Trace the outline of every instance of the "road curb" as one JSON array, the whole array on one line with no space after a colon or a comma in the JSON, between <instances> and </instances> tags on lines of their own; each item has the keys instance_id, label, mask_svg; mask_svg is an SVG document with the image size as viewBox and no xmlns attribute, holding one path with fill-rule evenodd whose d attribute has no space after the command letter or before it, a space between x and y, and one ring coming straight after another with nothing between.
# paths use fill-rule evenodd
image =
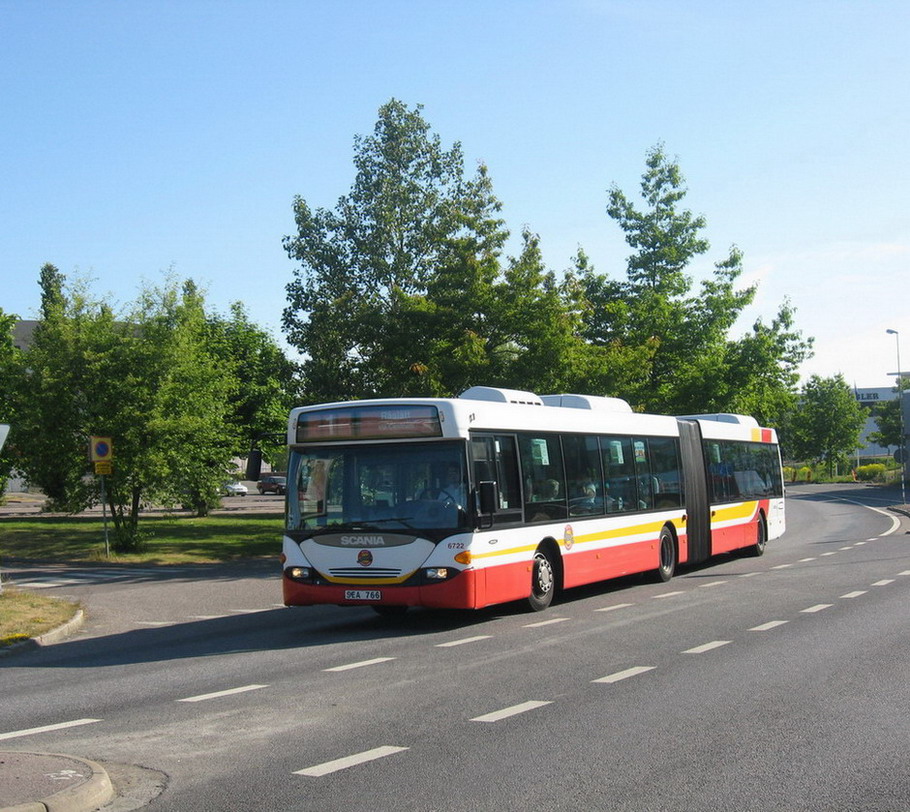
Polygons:
<instances>
[{"instance_id":1,"label":"road curb","mask_svg":"<svg viewBox=\"0 0 910 812\"><path fill-rule=\"evenodd\" d=\"M23 777L27 778L32 762L42 762L46 764L48 760L60 759L60 764L76 763L89 774L83 781L40 799L2 808L0 812L89 812L103 806L113 799L115 794L113 785L105 769L96 762L74 756L50 753L28 753L4 751L4 755L20 756L21 762L17 767Z\"/></svg>"},{"instance_id":2,"label":"road curb","mask_svg":"<svg viewBox=\"0 0 910 812\"><path fill-rule=\"evenodd\" d=\"M73 617L61 625L38 636L0 648L0 657L37 648L58 642L64 639L79 630L84 622L84 611L78 608Z\"/></svg>"}]
</instances>

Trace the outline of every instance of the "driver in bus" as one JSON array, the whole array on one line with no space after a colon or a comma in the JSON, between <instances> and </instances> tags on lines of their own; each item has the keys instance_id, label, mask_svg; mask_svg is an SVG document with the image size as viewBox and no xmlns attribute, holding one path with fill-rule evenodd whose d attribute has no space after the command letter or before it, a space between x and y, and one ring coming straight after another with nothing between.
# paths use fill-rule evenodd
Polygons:
<instances>
[{"instance_id":1,"label":"driver in bus","mask_svg":"<svg viewBox=\"0 0 910 812\"><path fill-rule=\"evenodd\" d=\"M459 506L465 505L466 501L464 484L460 469L457 465L449 465L446 474L446 483L440 488L437 498L439 501L448 502L452 502Z\"/></svg>"}]
</instances>

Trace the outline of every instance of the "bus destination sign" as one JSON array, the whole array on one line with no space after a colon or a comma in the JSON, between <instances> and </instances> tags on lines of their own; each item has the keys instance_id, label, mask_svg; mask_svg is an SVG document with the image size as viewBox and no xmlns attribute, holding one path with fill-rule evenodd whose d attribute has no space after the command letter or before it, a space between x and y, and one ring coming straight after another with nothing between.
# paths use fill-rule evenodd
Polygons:
<instances>
[{"instance_id":1,"label":"bus destination sign","mask_svg":"<svg viewBox=\"0 0 910 812\"><path fill-rule=\"evenodd\" d=\"M395 439L442 436L441 420L437 408L433 406L412 405L382 406L353 406L304 412L298 416L296 439L298 443L321 441Z\"/></svg>"}]
</instances>

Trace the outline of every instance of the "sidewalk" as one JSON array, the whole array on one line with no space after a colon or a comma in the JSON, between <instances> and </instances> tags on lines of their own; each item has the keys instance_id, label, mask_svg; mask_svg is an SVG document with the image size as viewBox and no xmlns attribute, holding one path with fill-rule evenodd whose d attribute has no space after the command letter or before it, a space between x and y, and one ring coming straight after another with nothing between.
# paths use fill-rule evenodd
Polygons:
<instances>
[{"instance_id":1,"label":"sidewalk","mask_svg":"<svg viewBox=\"0 0 910 812\"><path fill-rule=\"evenodd\" d=\"M107 772L97 763L67 755L13 751L0 751L0 812L87 812L105 805L114 798L114 789Z\"/></svg>"}]
</instances>

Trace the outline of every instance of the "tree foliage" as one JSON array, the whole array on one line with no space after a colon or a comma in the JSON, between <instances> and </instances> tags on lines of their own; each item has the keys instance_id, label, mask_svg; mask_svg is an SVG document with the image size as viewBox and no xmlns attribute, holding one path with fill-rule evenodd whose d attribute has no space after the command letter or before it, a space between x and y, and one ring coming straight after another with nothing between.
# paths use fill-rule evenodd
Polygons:
<instances>
[{"instance_id":1,"label":"tree foliage","mask_svg":"<svg viewBox=\"0 0 910 812\"><path fill-rule=\"evenodd\" d=\"M814 374L806 383L801 394L798 408L792 413L784 430L782 440L786 457L797 460L827 461L829 470L857 448L866 417L863 407L857 402L853 391L841 374L826 379Z\"/></svg>"},{"instance_id":2,"label":"tree foliage","mask_svg":"<svg viewBox=\"0 0 910 812\"><path fill-rule=\"evenodd\" d=\"M75 512L99 501L99 482L87 473L89 436L111 436L114 446L114 471L106 477L106 496L114 524L116 550L136 549L141 543L140 510L150 504L189 504L201 515L219 501L218 491L233 467L232 458L248 446L250 437L268 425L272 431L284 428L289 380L269 378L289 371L276 345L249 322L238 305L229 321L207 315L203 294L191 280L144 288L136 302L119 315L106 304L89 298L83 284L67 289L63 275L51 264L41 270L42 307L31 347L3 362L3 376L10 386L15 438L12 443L17 466L31 483L47 495L50 508ZM282 414L276 425L271 424L279 408Z\"/></svg>"},{"instance_id":3,"label":"tree foliage","mask_svg":"<svg viewBox=\"0 0 910 812\"><path fill-rule=\"evenodd\" d=\"M242 303L236 302L231 305L229 318L210 314L207 319L207 344L218 357L229 360L237 384L229 398L230 413L228 420L233 428L232 436L238 441L231 451L235 457L244 457L253 442L257 442L273 465L282 460L285 452L285 431L289 410L299 401L300 395L297 377L298 370L296 364L289 360L270 334L251 322Z\"/></svg>"},{"instance_id":4,"label":"tree foliage","mask_svg":"<svg viewBox=\"0 0 910 812\"><path fill-rule=\"evenodd\" d=\"M873 414L878 430L869 434L869 441L884 447L892 446L901 447L904 433L910 430L910 426L904 425L901 418L901 397L896 397L891 400L878 403L873 410ZM910 397L910 379L900 378L898 385L903 393L904 402ZM897 386L891 391L898 392Z\"/></svg>"},{"instance_id":5,"label":"tree foliage","mask_svg":"<svg viewBox=\"0 0 910 812\"><path fill-rule=\"evenodd\" d=\"M589 306L575 273L561 280L543 265L538 236L524 228L520 252L514 258L502 256L507 237L487 169L481 165L471 179L465 175L460 144L445 150L417 109L393 100L381 108L373 136L355 139L355 179L350 193L342 197L333 211L312 208L299 196L294 205L297 233L283 240L289 256L299 263L289 289L283 324L289 341L304 354L303 376L306 399L316 402L371 396L452 395L476 383L545 391L602 391L606 387L625 388L629 378L638 378L641 359L651 350L611 340L592 342L584 334L584 315Z\"/></svg>"},{"instance_id":6,"label":"tree foliage","mask_svg":"<svg viewBox=\"0 0 910 812\"><path fill-rule=\"evenodd\" d=\"M743 255L735 245L714 267L713 274L696 288L686 268L711 247L703 235L706 220L681 207L687 192L680 168L659 145L649 151L640 189L644 207L639 209L616 185L610 189L607 211L625 233L626 241L636 251L628 258L625 280L613 280L587 270L580 276L591 306L586 326L588 340L651 349L645 372L625 396L646 411L677 413L732 411L751 413L767 424L776 424L792 406L799 365L810 353L812 340L804 340L793 326L793 309L785 302L769 325L757 320L750 332L738 339L729 337L737 319L754 298L755 286L739 288Z\"/></svg>"}]
</instances>

